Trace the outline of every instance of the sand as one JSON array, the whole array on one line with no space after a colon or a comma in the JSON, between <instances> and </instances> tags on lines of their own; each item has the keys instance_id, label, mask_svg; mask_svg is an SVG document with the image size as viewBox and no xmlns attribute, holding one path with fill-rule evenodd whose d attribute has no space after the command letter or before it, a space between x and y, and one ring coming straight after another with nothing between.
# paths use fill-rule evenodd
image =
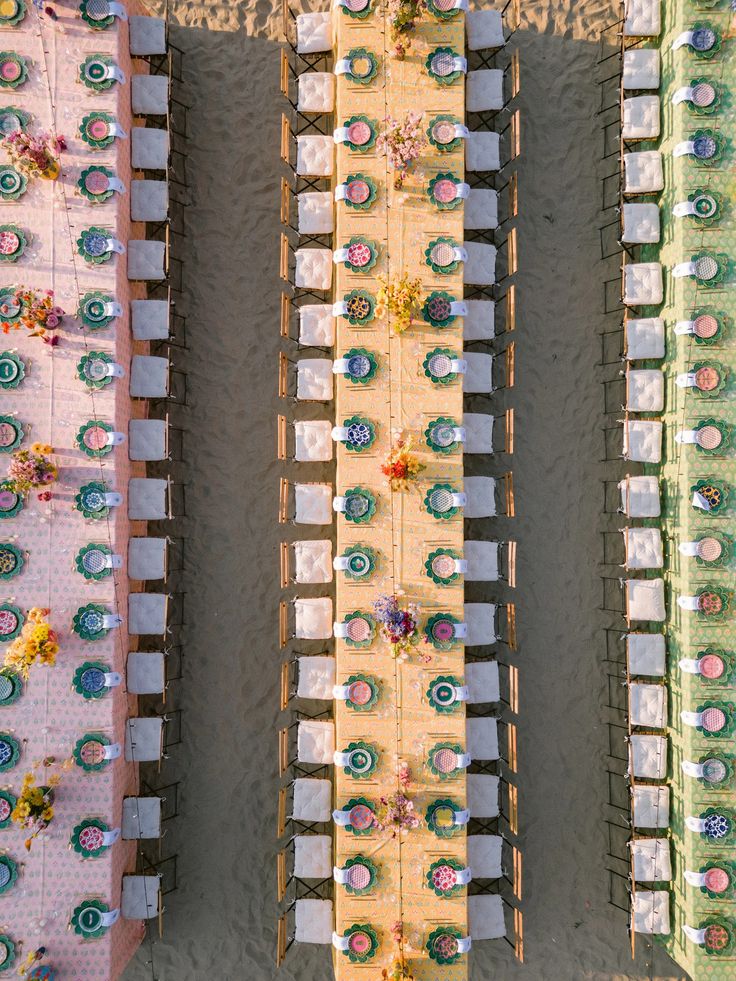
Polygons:
<instances>
[{"instance_id":1,"label":"sand","mask_svg":"<svg viewBox=\"0 0 736 981\"><path fill-rule=\"evenodd\" d=\"M187 535L185 677L171 687L171 703L183 709L183 742L172 749L160 781L182 780L180 816L170 824L163 851L178 854L179 889L166 898L164 938L142 948L124 975L126 981L263 980L275 977L276 730L279 720L277 629L279 527L276 522L279 467L275 462L276 362L278 346L278 124L281 107L278 91L279 10L264 0L249 4L172 2L173 40L184 49L191 139L189 163L192 197L182 251L185 262L188 351L183 360L188 371L187 518L179 527ZM519 542L517 603L519 622L521 687L520 762L526 965L520 968L504 943L479 945L472 955L472 979L575 981L683 977L659 947L649 954L643 942L632 965L624 914L609 905L606 860L606 690L599 616L602 391L598 376L602 268L598 256L600 130L595 72L598 30L615 17L615 0L583 3L524 2L521 27L523 127L520 189L515 472L518 517L505 530ZM318 981L331 977L329 950L304 946L292 949L279 978Z\"/></svg>"}]
</instances>

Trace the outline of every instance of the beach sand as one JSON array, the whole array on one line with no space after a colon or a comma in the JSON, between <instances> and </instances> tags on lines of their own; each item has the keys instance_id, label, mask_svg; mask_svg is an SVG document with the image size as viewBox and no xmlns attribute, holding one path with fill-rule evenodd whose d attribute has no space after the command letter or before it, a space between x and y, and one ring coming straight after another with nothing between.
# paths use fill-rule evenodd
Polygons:
<instances>
[{"instance_id":1,"label":"beach sand","mask_svg":"<svg viewBox=\"0 0 736 981\"><path fill-rule=\"evenodd\" d=\"M164 938L143 946L124 975L126 981L202 981L273 978L277 912L275 886L278 695L277 607L279 602L276 445L278 320L279 141L278 42L281 13L267 0L246 3L171 2L172 41L184 49L190 131L189 172L193 195L181 251L185 265L188 352L180 360L188 371L187 518L178 525L187 538L185 657L183 681L172 683L170 703L183 709L183 742L172 749L159 781L182 781L180 815L168 825L163 854L178 854L179 888L165 899ZM580 2L522 2L521 61L522 156L519 164L520 192L517 352L515 484L518 516L496 532L518 540L518 608L521 715L519 723L521 845L524 857L525 967L518 966L507 944L481 944L472 952L472 979L553 981L682 978L665 954L640 940L637 961L631 961L624 913L609 905L606 867L606 688L599 618L602 393L597 374L603 275L598 257L600 131L595 67L598 31L619 11L614 0ZM278 978L321 981L331 977L329 950L305 945L292 949Z\"/></svg>"}]
</instances>

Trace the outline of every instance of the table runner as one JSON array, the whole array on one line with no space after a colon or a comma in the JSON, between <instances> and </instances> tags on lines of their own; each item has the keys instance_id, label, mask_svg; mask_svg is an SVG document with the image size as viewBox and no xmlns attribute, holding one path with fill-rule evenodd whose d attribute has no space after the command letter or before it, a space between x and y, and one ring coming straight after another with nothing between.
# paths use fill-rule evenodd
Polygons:
<instances>
[{"instance_id":1,"label":"table runner","mask_svg":"<svg viewBox=\"0 0 736 981\"><path fill-rule=\"evenodd\" d=\"M88 458L74 445L78 428L95 417L127 435L129 416L144 414L144 402L132 407L127 388L132 347L128 315L129 299L143 293L127 280L125 257L92 267L74 252L80 231L93 225L105 227L125 245L133 235L129 218L130 141L117 139L108 149L94 153L78 134L82 117L93 111L110 112L129 135L131 126L128 27L119 21L105 31L91 31L76 6L57 8L63 33L27 1L27 14L17 28L2 32L2 49L19 52L30 60L29 80L16 90L0 90L0 107L13 105L31 114L30 132L53 130L66 136L68 151L61 156L62 174L57 182L32 179L23 198L2 205L2 222L18 224L32 236L29 252L16 264L0 263L0 286L19 285L55 290L55 300L66 312L58 346L51 348L20 330L0 339L0 350L16 349L29 370L18 388L0 393L3 413L15 412L27 431L22 447L38 442L52 444L61 473L50 503L40 503L33 492L19 516L0 522L0 537L14 536L27 555L27 567L2 593L26 613L32 606L50 606L49 622L58 633L60 648L55 668L34 666L20 700L0 711L0 727L24 741L19 766L2 776L2 786L18 793L24 773L45 756L70 757L77 740L87 732L101 732L112 742L123 743L125 718L136 713L136 699L128 697L124 683L103 698L89 702L71 689L74 672L84 661L100 661L124 676L129 641L125 625L92 644L72 633L72 616L83 605L97 601L127 618L127 543L131 530L126 504L113 510L108 521L87 521L72 506L81 485L101 479L125 497L130 472L144 473L128 461L127 442L100 461ZM23 957L42 943L60 976L107 980L118 976L142 938L142 922L119 920L102 938L87 942L66 927L74 909L83 899L96 897L113 909L120 906L122 875L135 869L135 842L119 841L97 859L85 861L68 847L73 828L86 818L99 818L111 828L120 827L123 795L137 793L137 768L120 758L98 773L86 774L77 766L62 775L51 829L34 842L30 856L22 848L27 833L14 826L0 832L0 848L25 865L16 886L4 901L3 932L24 945ZM113 295L124 311L109 329L82 332L75 316L80 294L99 289ZM89 584L73 567L78 549L91 542L108 543L123 559L123 567L107 578ZM124 368L126 376L92 395L77 375L78 361L88 350L103 351ZM128 190L94 207L76 191L81 171L92 164L108 165ZM78 67L90 53L105 53L123 69L127 82L100 94L79 83ZM9 456L0 454L0 478L6 475ZM141 12L130 2L128 12Z\"/></svg>"},{"instance_id":2,"label":"table runner","mask_svg":"<svg viewBox=\"0 0 736 981\"><path fill-rule=\"evenodd\" d=\"M448 347L462 357L462 320L441 331L421 321L400 337L392 332L385 317L376 318L366 327L354 327L343 317L337 318L337 358L353 347L364 347L378 356L378 374L366 385L357 385L340 375L336 381L336 425L357 414L377 426L377 439L369 449L358 454L337 444L337 494L357 485L371 489L379 504L371 523L356 525L337 515L337 555L353 544L365 543L380 553L377 570L365 585L336 572L336 620L356 610L371 612L373 601L381 594L403 593L402 600L420 602L419 629L439 610L463 620L463 581L439 587L425 574L424 563L432 549L445 546L463 554L463 512L446 521L434 519L421 502L433 483L446 481L462 492L463 453L437 454L429 450L423 434L429 420L446 415L462 425L462 388L460 378L450 385L434 384L423 374L422 362L432 347ZM425 692L433 679L442 675L464 676L463 644L441 654L422 642L405 662L393 659L388 644L377 638L366 652L350 648L342 638L336 641L337 683L342 685L353 672L372 674L382 681L381 697L372 712L356 712L338 700L335 706L337 750L358 739L377 745L382 758L370 780L356 780L336 766L335 785L337 807L360 795L374 801L398 790L397 769L400 761L409 765L413 779L408 790L422 819L431 800L447 798L466 806L465 774L441 782L425 765L430 748L445 740L465 746L465 710L439 715L429 704ZM406 956L418 981L467 978L467 956L444 968L429 959L425 945L433 928L450 924L467 936L467 901L464 889L453 899L439 898L426 884L427 869L441 856L466 864L466 831L443 840L423 824L395 839L386 831L358 837L337 827L334 862L339 868L354 854L368 855L379 867L378 885L365 897L351 897L340 884L335 887L336 931L341 934L354 923L369 923L378 933L379 949L368 965L353 964L345 953L335 952L335 977L349 981L391 966L398 953L390 928L403 921ZM377 293L376 275L421 277L424 297L433 290L445 290L462 300L462 272L437 276L425 263L424 248L441 234L463 242L463 209L439 212L424 192L431 178L442 170L463 180L463 150L442 154L428 144L402 189L396 189L385 157L374 150L360 154L338 144L336 183L357 172L370 176L378 187L378 199L367 212L336 203L336 249L358 234L378 243L378 262L366 275L336 266L335 300L358 287ZM361 46L378 56L378 76L368 85L357 85L344 75L338 76L335 125L361 113L381 124L387 115L398 121L420 105L424 111L423 129L435 113L448 113L464 120L464 80L442 87L430 78L423 65L428 52L440 44L464 53L464 14L443 22L426 13L413 36L410 53L402 62L391 56L390 24L380 9L363 21L349 17L340 6L334 12L336 59ZM379 469L400 433L410 436L426 470L409 490L392 493Z\"/></svg>"}]
</instances>

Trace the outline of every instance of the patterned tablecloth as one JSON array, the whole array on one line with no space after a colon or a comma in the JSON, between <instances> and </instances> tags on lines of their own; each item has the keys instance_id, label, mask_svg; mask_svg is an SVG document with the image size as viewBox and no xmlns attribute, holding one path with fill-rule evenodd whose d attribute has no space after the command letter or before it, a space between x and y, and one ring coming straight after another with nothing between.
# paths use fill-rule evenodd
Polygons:
<instances>
[{"instance_id":1,"label":"patterned tablecloth","mask_svg":"<svg viewBox=\"0 0 736 981\"><path fill-rule=\"evenodd\" d=\"M644 247L641 260L663 262L665 286L664 306L642 311L641 316L663 316L666 330L664 443L662 468L647 468L662 477L663 531L669 541L665 569L669 614L667 625L671 802L670 811L673 869L670 935L657 937L693 979L736 979L735 950L715 957L683 934L683 925L699 928L712 916L724 916L732 922L736 940L736 902L732 889L724 898L715 898L684 881L683 870L698 871L712 860L732 860L732 843L709 842L685 827L685 817L701 815L710 807L736 808L733 779L716 788L683 773L680 764L684 760L698 762L714 754L731 753L733 740L709 737L680 721L680 711L695 711L709 701L734 703L733 674L729 672L715 684L678 668L680 658L696 658L708 647L733 652L736 645L733 612L714 622L677 607L677 596L694 594L707 585L733 590L733 551L727 563L711 564L678 554L677 546L706 536L736 536L733 501L711 516L692 507L693 490L700 480L736 488L736 468L732 451L706 455L693 446L675 443L675 434L714 417L734 427L733 391L736 362L733 326L736 316L733 265L720 286L698 285L694 278L672 278L670 269L704 250L736 256L736 220L733 212L735 163L733 93L736 80L736 22L727 5L705 10L680 1L662 4L663 31L659 41L662 59L661 111L664 190L659 198L662 226L661 245ZM719 130L728 141L723 158L708 167L689 155L673 157L674 146L704 130ZM694 371L703 362L719 363L728 373L727 386L710 399L674 383L678 375ZM712 344L699 343L691 336L675 336L675 323L689 319L707 307L727 318L728 328ZM672 105L673 93L701 78L715 81L722 94L716 111L698 115L688 103ZM672 215L674 205L688 200L698 188L722 197L721 217L711 224ZM672 41L698 23L710 25L721 39L712 57L699 57L688 45L672 51Z\"/></svg>"},{"instance_id":2,"label":"patterned tablecloth","mask_svg":"<svg viewBox=\"0 0 736 981\"><path fill-rule=\"evenodd\" d=\"M13 105L30 116L29 131L53 130L66 136L69 151L62 155L62 175L57 182L32 179L21 199L1 203L0 222L19 224L29 237L27 252L15 264L0 262L0 288L15 285L55 290L55 302L67 312L56 348L15 330L0 340L0 350L13 351L25 362L26 376L17 388L0 391L0 414L13 414L24 429L23 448L37 442L52 444L61 473L50 503L39 502L34 492L19 515L0 522L0 539L13 538L27 560L21 575L4 583L0 602L10 602L26 613L32 606L50 607L50 622L59 635L60 651L55 668L34 667L19 701L0 709L0 727L22 743L19 765L0 775L1 788L17 794L25 772L46 756L70 757L78 739L88 732L103 733L112 743L123 743L125 718L136 713L136 700L128 697L124 683L99 700L86 700L71 687L76 667L91 659L124 676L129 641L125 625L95 643L81 640L71 629L73 614L86 603L99 603L127 617L127 541L131 531L126 505L113 509L107 520L86 520L72 505L81 485L100 480L125 496L131 469L125 443L101 460L89 459L75 445L77 430L91 419L103 420L125 435L132 410L127 380L132 349L128 319L130 289L123 255L95 267L76 254L76 238L89 226L99 226L124 243L134 236L129 217L129 193L116 194L94 207L76 188L81 172L94 163L108 166L129 190L131 176L129 139L117 139L104 150L94 151L79 137L82 118L92 112L110 113L128 134L131 126L128 26L117 20L108 30L92 31L75 6L56 7L63 31L26 1L27 14L17 27L2 31L0 47L26 58L29 78L18 89L0 88L0 109ZM96 773L85 773L77 766L62 776L53 824L26 855L23 848L24 832L11 827L0 831L0 849L23 864L16 887L0 898L2 930L28 952L43 943L60 976L107 980L118 976L143 935L141 922L120 920L100 939L86 941L67 928L73 909L85 898L97 898L115 910L120 904L122 875L135 869L135 843L119 841L97 858L84 861L69 845L73 828L85 818L98 818L112 829L120 827L123 795L137 792L137 768L120 758ZM122 568L100 581L87 582L73 567L79 548L93 542L106 544L122 557ZM107 329L83 330L75 315L81 295L102 290L122 305L123 313ZM106 54L123 70L128 81L98 93L82 85L78 68L89 54ZM79 360L90 351L106 352L126 373L100 390L89 390L77 374ZM0 480L7 472L8 455L0 454Z\"/></svg>"},{"instance_id":3,"label":"patterned tablecloth","mask_svg":"<svg viewBox=\"0 0 736 981\"><path fill-rule=\"evenodd\" d=\"M423 506L424 495L435 482L448 483L459 493L463 486L463 457L460 449L444 455L430 450L423 434L430 420L445 416L462 425L462 390L460 378L448 385L432 383L421 367L428 350L447 347L462 358L462 319L441 331L421 321L400 337L392 332L385 317L377 317L364 327L351 325L346 318L337 318L337 358L353 347L364 348L378 358L378 374L363 386L338 375L336 383L336 423L361 415L376 427L377 438L371 447L358 454L337 444L337 494L361 485L377 498L377 512L368 524L353 524L338 514L337 555L356 544L370 546L378 555L376 570L365 584L337 572L337 621L357 610L371 613L373 601L381 594L401 593L404 600L420 602L420 630L434 613L446 612L463 621L463 578L443 587L429 579L423 566L431 551L444 546L463 554L463 513L438 521ZM343 639L336 642L338 685L355 673L372 674L380 683L380 699L369 712L358 712L338 700L335 710L337 750L358 739L376 746L380 763L369 779L355 779L336 766L336 806L359 796L373 802L398 790L397 768L401 761L411 768L412 782L408 790L422 819L430 802L447 797L464 808L466 799L465 772L442 781L427 766L428 752L441 741L465 746L465 712L462 705L450 714L439 714L429 703L426 692L435 677L451 675L463 679L464 655L462 643L443 653L422 642L406 661L394 661L388 644L377 637L367 649L352 649ZM418 981L467 978L467 955L442 968L429 958L425 946L432 930L448 924L467 936L466 889L451 898L440 898L426 884L429 865L445 856L466 864L466 835L462 829L449 838L438 838L422 820L422 826L399 837L374 830L364 837L336 828L335 864L340 867L356 853L370 857L378 868L378 884L365 896L348 895L344 886L336 885L336 930L341 935L354 924L368 924L376 930L380 947L368 964L353 963L346 953L335 952L336 977L345 980L378 975L398 954L390 928L403 921L406 955ZM446 235L463 244L463 209L439 211L425 191L434 174L451 171L462 182L464 174L463 149L441 154L428 145L402 189L396 190L385 157L374 150L355 152L342 143L337 150L336 183L357 172L376 183L377 199L367 211L336 203L336 249L345 246L354 235L362 236L378 245L378 262L365 274L337 265L335 300L358 288L376 295L378 274L395 280L404 272L423 281L423 299L433 290L444 290L462 300L462 273L436 275L425 263L424 251L431 239ZM436 84L423 66L429 51L440 45L464 52L464 14L443 22L426 14L414 36L411 50L404 62L393 58L388 26L380 9L361 21L335 8L336 60L355 48L365 48L377 58L378 74L367 86L338 75L335 124L342 127L352 116L363 115L381 126L387 114L397 120L421 105L425 127L433 116L444 113L464 119L464 86L462 77L449 87ZM426 469L411 490L392 493L379 469L399 434L410 435Z\"/></svg>"}]
</instances>

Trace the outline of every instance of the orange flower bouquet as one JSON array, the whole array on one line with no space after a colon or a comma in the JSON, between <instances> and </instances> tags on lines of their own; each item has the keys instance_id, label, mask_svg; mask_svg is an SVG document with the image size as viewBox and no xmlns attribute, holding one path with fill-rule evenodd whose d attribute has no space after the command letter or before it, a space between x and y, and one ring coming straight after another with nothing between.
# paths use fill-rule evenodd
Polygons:
<instances>
[{"instance_id":1,"label":"orange flower bouquet","mask_svg":"<svg viewBox=\"0 0 736 981\"><path fill-rule=\"evenodd\" d=\"M28 618L22 629L21 633L12 643L4 658L4 666L17 672L23 679L27 681L32 665L37 661L41 664L53 666L56 662L56 656L59 650L56 633L46 619L51 610L44 608L32 608L28 614Z\"/></svg>"},{"instance_id":2,"label":"orange flower bouquet","mask_svg":"<svg viewBox=\"0 0 736 981\"><path fill-rule=\"evenodd\" d=\"M398 438L396 445L389 453L384 463L381 467L381 471L388 479L388 483L393 491L407 490L412 482L416 480L425 467L420 461L417 455L412 452L412 438Z\"/></svg>"}]
</instances>

